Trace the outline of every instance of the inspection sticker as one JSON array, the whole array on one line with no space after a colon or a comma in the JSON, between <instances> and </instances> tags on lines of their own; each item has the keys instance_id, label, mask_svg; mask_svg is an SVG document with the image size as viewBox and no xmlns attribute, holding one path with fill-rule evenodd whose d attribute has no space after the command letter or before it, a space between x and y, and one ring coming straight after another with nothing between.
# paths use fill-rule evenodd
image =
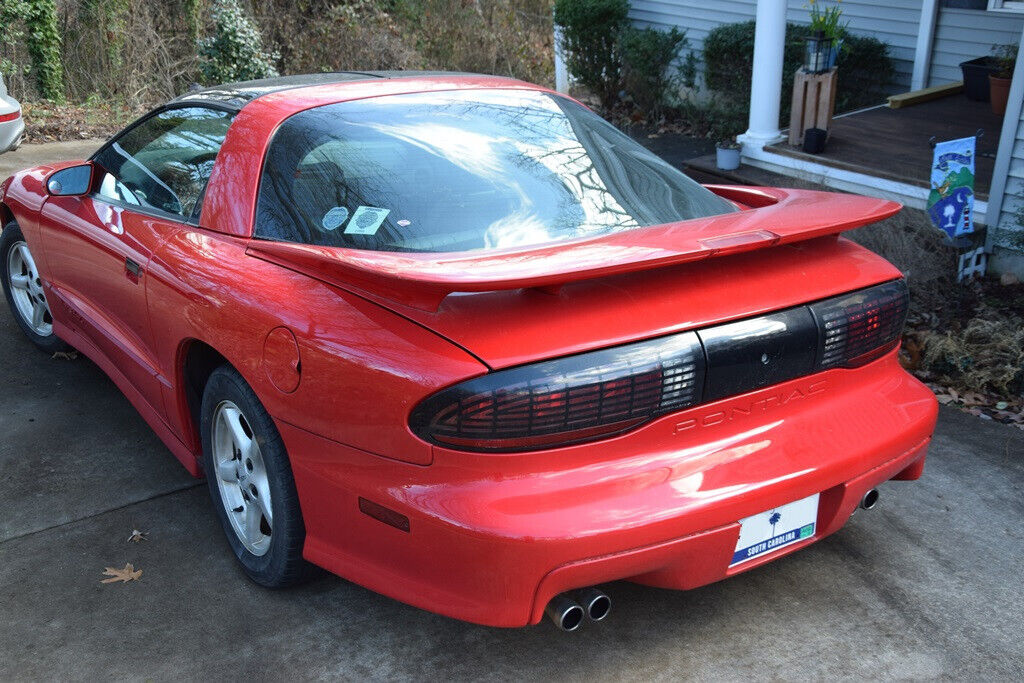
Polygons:
<instances>
[{"instance_id":1,"label":"inspection sticker","mask_svg":"<svg viewBox=\"0 0 1024 683\"><path fill-rule=\"evenodd\" d=\"M814 535L818 509L819 493L808 497L746 518L740 521L740 534L730 566L737 565L794 543Z\"/></svg>"},{"instance_id":2,"label":"inspection sticker","mask_svg":"<svg viewBox=\"0 0 1024 683\"><path fill-rule=\"evenodd\" d=\"M338 206L332 208L326 212L322 219L321 223L324 230L333 231L342 225L347 219L349 215L348 209L342 206Z\"/></svg>"},{"instance_id":3,"label":"inspection sticker","mask_svg":"<svg viewBox=\"0 0 1024 683\"><path fill-rule=\"evenodd\" d=\"M359 206L353 214L347 226L344 231L347 234L355 234L372 235L376 233L390 212L389 209L365 206Z\"/></svg>"}]
</instances>

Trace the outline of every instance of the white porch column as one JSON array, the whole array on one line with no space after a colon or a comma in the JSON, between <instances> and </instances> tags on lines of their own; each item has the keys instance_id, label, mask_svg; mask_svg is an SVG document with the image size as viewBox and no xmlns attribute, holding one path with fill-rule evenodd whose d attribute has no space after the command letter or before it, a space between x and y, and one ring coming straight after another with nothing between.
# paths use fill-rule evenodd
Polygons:
<instances>
[{"instance_id":1,"label":"white porch column","mask_svg":"<svg viewBox=\"0 0 1024 683\"><path fill-rule=\"evenodd\" d=\"M787 0L757 0L756 21L749 120L749 129L737 139L743 144L745 153L750 147L758 149L783 139L779 124L786 23Z\"/></svg>"},{"instance_id":2,"label":"white porch column","mask_svg":"<svg viewBox=\"0 0 1024 683\"><path fill-rule=\"evenodd\" d=\"M555 81L555 90L562 93L569 94L569 80L567 67L562 47L562 29L558 24L554 24L554 59Z\"/></svg>"}]
</instances>

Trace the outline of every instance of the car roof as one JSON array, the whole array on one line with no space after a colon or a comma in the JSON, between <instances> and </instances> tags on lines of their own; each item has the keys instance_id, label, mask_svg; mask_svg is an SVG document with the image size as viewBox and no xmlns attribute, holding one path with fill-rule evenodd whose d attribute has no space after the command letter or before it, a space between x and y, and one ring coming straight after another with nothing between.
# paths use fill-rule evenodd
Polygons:
<instances>
[{"instance_id":1,"label":"car roof","mask_svg":"<svg viewBox=\"0 0 1024 683\"><path fill-rule=\"evenodd\" d=\"M424 79L480 76L480 74L439 71L342 71L322 73L294 75L230 83L203 88L197 88L172 100L169 104L188 102L216 103L229 108L240 109L254 100L267 95L283 91L318 86L403 78L413 78Z\"/></svg>"}]
</instances>

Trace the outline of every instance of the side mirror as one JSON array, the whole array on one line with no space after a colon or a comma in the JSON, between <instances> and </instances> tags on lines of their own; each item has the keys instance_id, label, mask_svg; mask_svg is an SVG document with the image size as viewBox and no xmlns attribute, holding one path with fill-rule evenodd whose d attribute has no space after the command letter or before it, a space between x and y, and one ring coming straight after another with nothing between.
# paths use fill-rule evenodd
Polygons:
<instances>
[{"instance_id":1,"label":"side mirror","mask_svg":"<svg viewBox=\"0 0 1024 683\"><path fill-rule=\"evenodd\" d=\"M65 168L52 174L47 181L47 189L50 194L56 196L71 196L87 194L91 187L93 165L87 162L80 165Z\"/></svg>"}]
</instances>

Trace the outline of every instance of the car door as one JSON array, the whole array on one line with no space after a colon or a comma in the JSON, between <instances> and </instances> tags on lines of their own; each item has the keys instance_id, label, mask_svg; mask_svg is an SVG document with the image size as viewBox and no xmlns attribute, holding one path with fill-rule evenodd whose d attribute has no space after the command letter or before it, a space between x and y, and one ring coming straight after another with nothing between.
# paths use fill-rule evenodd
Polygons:
<instances>
[{"instance_id":1,"label":"car door","mask_svg":"<svg viewBox=\"0 0 1024 683\"><path fill-rule=\"evenodd\" d=\"M172 233L197 223L207 182L233 115L229 111L194 105L161 110L110 141L94 157L93 190L89 195L50 197L42 210L40 224L43 243L57 305L70 315L56 315L86 336L159 414L164 415L162 388L170 383L156 361L147 305L146 288L151 255Z\"/></svg>"}]
</instances>

